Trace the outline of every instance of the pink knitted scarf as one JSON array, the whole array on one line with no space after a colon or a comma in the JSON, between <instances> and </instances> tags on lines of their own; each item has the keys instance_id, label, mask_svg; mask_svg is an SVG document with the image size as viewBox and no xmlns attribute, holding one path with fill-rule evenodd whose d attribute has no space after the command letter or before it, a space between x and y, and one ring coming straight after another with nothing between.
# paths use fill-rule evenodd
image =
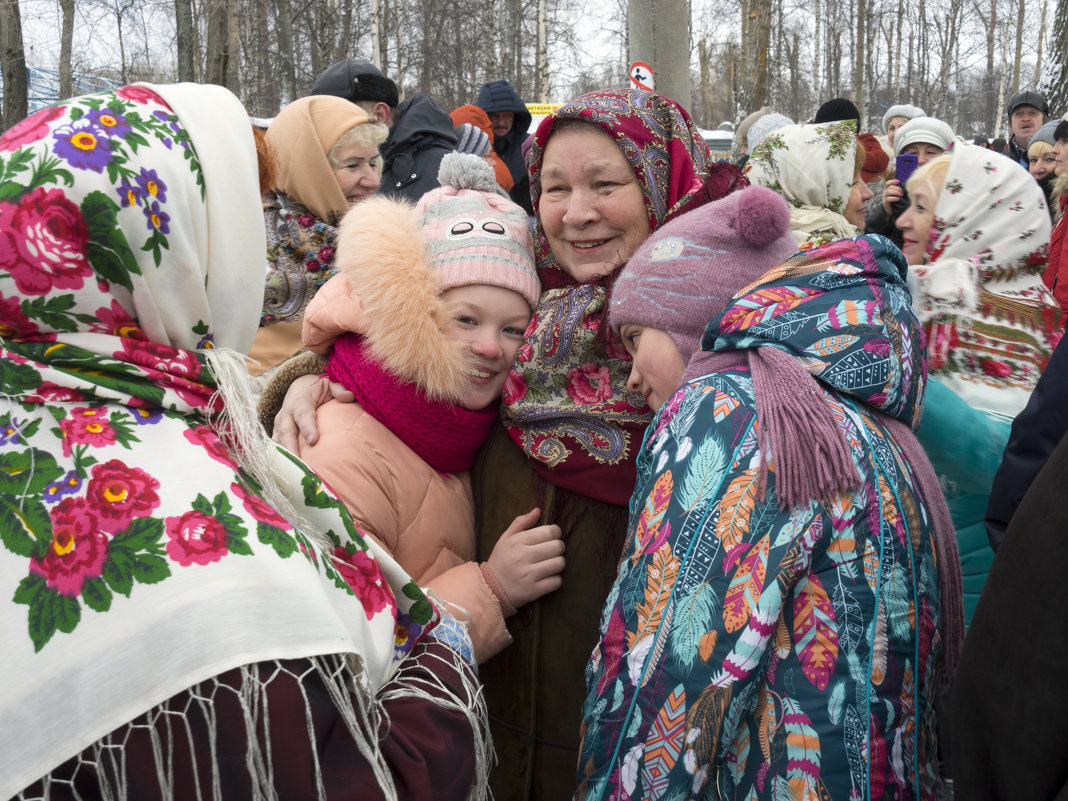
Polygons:
<instances>
[{"instance_id":1,"label":"pink knitted scarf","mask_svg":"<svg viewBox=\"0 0 1068 801\"><path fill-rule=\"evenodd\" d=\"M498 416L498 404L491 404L483 410L471 411L449 403L430 400L419 387L412 383L404 382L382 368L364 348L362 337L348 332L337 339L328 362L327 373L330 380L338 382L354 393L357 401L369 414L384 425L432 468L440 472L455 473L469 470L473 464L476 452L487 439Z\"/></svg>"}]
</instances>

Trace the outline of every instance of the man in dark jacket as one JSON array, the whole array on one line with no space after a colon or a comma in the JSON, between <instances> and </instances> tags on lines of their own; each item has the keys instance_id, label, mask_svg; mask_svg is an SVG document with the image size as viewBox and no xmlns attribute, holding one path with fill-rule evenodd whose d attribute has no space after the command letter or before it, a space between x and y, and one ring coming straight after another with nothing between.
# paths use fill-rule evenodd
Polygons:
<instances>
[{"instance_id":1,"label":"man in dark jacket","mask_svg":"<svg viewBox=\"0 0 1068 801\"><path fill-rule=\"evenodd\" d=\"M1023 90L1010 99L1007 111L1010 123L1010 132L1007 155L1026 169L1029 167L1028 150L1031 139L1045 122L1048 109L1046 99L1041 93L1031 90Z\"/></svg>"},{"instance_id":2,"label":"man in dark jacket","mask_svg":"<svg viewBox=\"0 0 1068 801\"><path fill-rule=\"evenodd\" d=\"M509 169L515 182L510 194L511 199L532 214L529 180L522 147L527 136L532 116L521 99L506 79L484 83L480 88L476 104L486 112L490 119L494 134L494 150Z\"/></svg>"},{"instance_id":3,"label":"man in dark jacket","mask_svg":"<svg viewBox=\"0 0 1068 801\"><path fill-rule=\"evenodd\" d=\"M373 119L390 127L389 136L381 147L383 170L380 187L383 194L416 202L425 192L438 187L437 174L442 157L456 148L458 140L450 117L426 94L419 94L400 103L397 85L369 62L355 59L345 59L331 65L318 76L310 93L332 95L350 100L368 112Z\"/></svg>"}]
</instances>

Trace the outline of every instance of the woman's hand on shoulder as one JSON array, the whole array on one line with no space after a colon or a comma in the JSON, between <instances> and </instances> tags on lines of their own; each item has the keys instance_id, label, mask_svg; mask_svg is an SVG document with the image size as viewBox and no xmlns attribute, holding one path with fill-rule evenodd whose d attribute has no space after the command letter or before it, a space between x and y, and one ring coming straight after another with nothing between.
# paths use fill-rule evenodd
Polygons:
<instances>
[{"instance_id":1,"label":"woman's hand on shoulder","mask_svg":"<svg viewBox=\"0 0 1068 801\"><path fill-rule=\"evenodd\" d=\"M273 440L294 453L298 453L298 435L309 445L315 444L319 436L316 424L316 409L332 399L342 402L351 402L355 400L353 393L340 384L329 380L322 376L304 375L295 379L287 390L281 408L274 418Z\"/></svg>"}]
</instances>

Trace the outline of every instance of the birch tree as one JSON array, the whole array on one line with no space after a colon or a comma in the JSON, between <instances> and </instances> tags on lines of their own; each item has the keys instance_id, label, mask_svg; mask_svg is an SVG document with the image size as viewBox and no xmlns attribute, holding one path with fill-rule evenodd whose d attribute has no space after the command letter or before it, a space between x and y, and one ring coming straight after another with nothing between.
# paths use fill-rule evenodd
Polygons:
<instances>
[{"instance_id":1,"label":"birch tree","mask_svg":"<svg viewBox=\"0 0 1068 801\"><path fill-rule=\"evenodd\" d=\"M75 0L60 0L60 7L62 16L61 31L61 46L58 67L58 96L63 99L73 95L73 80L71 59L74 22Z\"/></svg>"}]
</instances>

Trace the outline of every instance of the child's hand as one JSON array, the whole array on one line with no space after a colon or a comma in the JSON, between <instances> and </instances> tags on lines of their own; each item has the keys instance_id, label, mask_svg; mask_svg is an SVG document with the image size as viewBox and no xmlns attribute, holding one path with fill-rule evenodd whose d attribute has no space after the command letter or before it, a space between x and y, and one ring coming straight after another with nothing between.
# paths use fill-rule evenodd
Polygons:
<instances>
[{"instance_id":1,"label":"child's hand","mask_svg":"<svg viewBox=\"0 0 1068 801\"><path fill-rule=\"evenodd\" d=\"M518 516L501 536L487 562L513 606L519 607L559 588L562 582L561 573L565 565L564 553L565 549L560 528L556 524L528 527L537 522L541 509L535 508L528 513Z\"/></svg>"}]
</instances>

